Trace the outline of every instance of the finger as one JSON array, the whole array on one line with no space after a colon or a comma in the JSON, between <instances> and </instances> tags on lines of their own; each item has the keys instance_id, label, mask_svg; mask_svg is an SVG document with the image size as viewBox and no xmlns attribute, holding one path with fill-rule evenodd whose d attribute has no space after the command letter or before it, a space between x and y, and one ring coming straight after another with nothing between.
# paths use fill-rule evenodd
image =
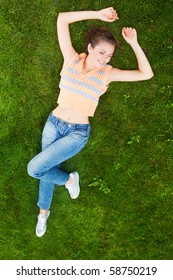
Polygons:
<instances>
[{"instance_id":1,"label":"finger","mask_svg":"<svg viewBox=\"0 0 173 280\"><path fill-rule=\"evenodd\" d=\"M114 19L109 19L106 21L111 22L115 21L115 19L113 18Z\"/></svg>"},{"instance_id":2,"label":"finger","mask_svg":"<svg viewBox=\"0 0 173 280\"><path fill-rule=\"evenodd\" d=\"M122 30L122 33L123 37L126 36L126 30L125 26Z\"/></svg>"},{"instance_id":3,"label":"finger","mask_svg":"<svg viewBox=\"0 0 173 280\"><path fill-rule=\"evenodd\" d=\"M123 33L126 33L127 31L127 27L123 27L122 30Z\"/></svg>"},{"instance_id":4,"label":"finger","mask_svg":"<svg viewBox=\"0 0 173 280\"><path fill-rule=\"evenodd\" d=\"M117 12L115 10L114 15L116 19L119 19Z\"/></svg>"},{"instance_id":5,"label":"finger","mask_svg":"<svg viewBox=\"0 0 173 280\"><path fill-rule=\"evenodd\" d=\"M114 20L116 20L117 19L117 15L113 12L112 12L109 17L109 19Z\"/></svg>"},{"instance_id":6,"label":"finger","mask_svg":"<svg viewBox=\"0 0 173 280\"><path fill-rule=\"evenodd\" d=\"M116 13L112 13L111 16L113 18L116 20L120 19L119 18L117 14Z\"/></svg>"}]
</instances>

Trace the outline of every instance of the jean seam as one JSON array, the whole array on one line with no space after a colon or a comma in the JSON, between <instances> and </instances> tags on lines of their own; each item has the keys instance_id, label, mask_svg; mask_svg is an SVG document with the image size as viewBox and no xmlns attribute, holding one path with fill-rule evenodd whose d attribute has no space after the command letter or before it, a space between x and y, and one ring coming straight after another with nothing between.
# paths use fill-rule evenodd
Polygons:
<instances>
[{"instance_id":1,"label":"jean seam","mask_svg":"<svg viewBox=\"0 0 173 280\"><path fill-rule=\"evenodd\" d=\"M68 154L69 154L73 153L79 149L82 145L87 143L89 137L85 137L87 138L81 142L77 147L69 152L66 156L66 157L61 156L61 157L63 160L64 161L68 160L69 159Z\"/></svg>"}]
</instances>

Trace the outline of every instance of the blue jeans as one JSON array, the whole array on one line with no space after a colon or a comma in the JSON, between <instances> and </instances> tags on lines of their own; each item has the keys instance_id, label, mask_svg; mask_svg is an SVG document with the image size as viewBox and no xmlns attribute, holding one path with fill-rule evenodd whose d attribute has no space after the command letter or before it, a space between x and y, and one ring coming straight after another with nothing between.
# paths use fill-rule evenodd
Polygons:
<instances>
[{"instance_id":1,"label":"blue jeans","mask_svg":"<svg viewBox=\"0 0 173 280\"><path fill-rule=\"evenodd\" d=\"M60 164L75 155L84 148L88 140L91 130L90 124L77 124L69 123L57 118L51 113L45 125L42 135L42 151L31 160L28 165L27 169L30 176L34 178L40 179L39 191L38 204L39 208L43 210L49 209L51 205L55 184L60 186L66 184L69 179L69 174L60 169Z\"/></svg>"}]
</instances>

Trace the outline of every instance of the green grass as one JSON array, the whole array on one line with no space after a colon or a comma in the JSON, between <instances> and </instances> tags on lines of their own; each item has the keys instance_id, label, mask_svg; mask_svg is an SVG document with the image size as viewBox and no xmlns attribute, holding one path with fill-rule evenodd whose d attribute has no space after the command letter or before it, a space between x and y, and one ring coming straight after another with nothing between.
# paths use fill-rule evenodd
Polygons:
<instances>
[{"instance_id":1,"label":"green grass","mask_svg":"<svg viewBox=\"0 0 173 280\"><path fill-rule=\"evenodd\" d=\"M46 234L40 239L35 236L35 227L38 211L36 204L38 191L38 181L27 176L26 167L30 159L40 151L41 131L49 113L55 106L58 94L59 75L62 65L62 56L57 42L56 27L56 18L59 11L97 9L114 5L115 1L81 1L67 0L61 1L39 0L33 1L1 0L0 28L1 38L1 53L0 57L1 85L0 103L1 115L0 210L0 259L75 259L101 259L105 260L130 259L173 259L173 253L173 128L173 88L172 71L173 67L172 56L173 43L172 22L172 1L148 0L140 1L116 0L116 7L120 17L119 22L111 24L94 20L74 24L71 28L74 46L79 53L86 49L82 38L86 29L95 24L106 26L115 33L122 47L112 61L112 65L128 69L136 67L136 61L133 53L121 36L121 27L126 26L134 26L138 32L139 41L147 54L156 76L149 81L130 83L113 83L108 91L101 99L95 117L91 119L92 129L90 140L82 152L64 164L64 169L69 171L77 169L81 178L81 196L73 202L64 188L56 188Z\"/></svg>"}]
</instances>

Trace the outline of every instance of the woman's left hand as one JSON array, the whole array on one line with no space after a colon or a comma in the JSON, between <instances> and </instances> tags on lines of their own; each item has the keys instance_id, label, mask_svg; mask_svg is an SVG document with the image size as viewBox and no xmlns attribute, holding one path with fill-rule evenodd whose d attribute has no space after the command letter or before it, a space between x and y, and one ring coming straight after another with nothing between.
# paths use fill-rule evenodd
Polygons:
<instances>
[{"instance_id":1,"label":"woman's left hand","mask_svg":"<svg viewBox=\"0 0 173 280\"><path fill-rule=\"evenodd\" d=\"M137 33L135 28L128 27L124 27L122 30L122 35L126 42L130 44L130 45L137 42Z\"/></svg>"},{"instance_id":2,"label":"woman's left hand","mask_svg":"<svg viewBox=\"0 0 173 280\"><path fill-rule=\"evenodd\" d=\"M99 19L103 21L110 22L112 22L119 19L118 15L116 11L113 7L108 7L110 8L106 8L98 11L99 15Z\"/></svg>"}]
</instances>

